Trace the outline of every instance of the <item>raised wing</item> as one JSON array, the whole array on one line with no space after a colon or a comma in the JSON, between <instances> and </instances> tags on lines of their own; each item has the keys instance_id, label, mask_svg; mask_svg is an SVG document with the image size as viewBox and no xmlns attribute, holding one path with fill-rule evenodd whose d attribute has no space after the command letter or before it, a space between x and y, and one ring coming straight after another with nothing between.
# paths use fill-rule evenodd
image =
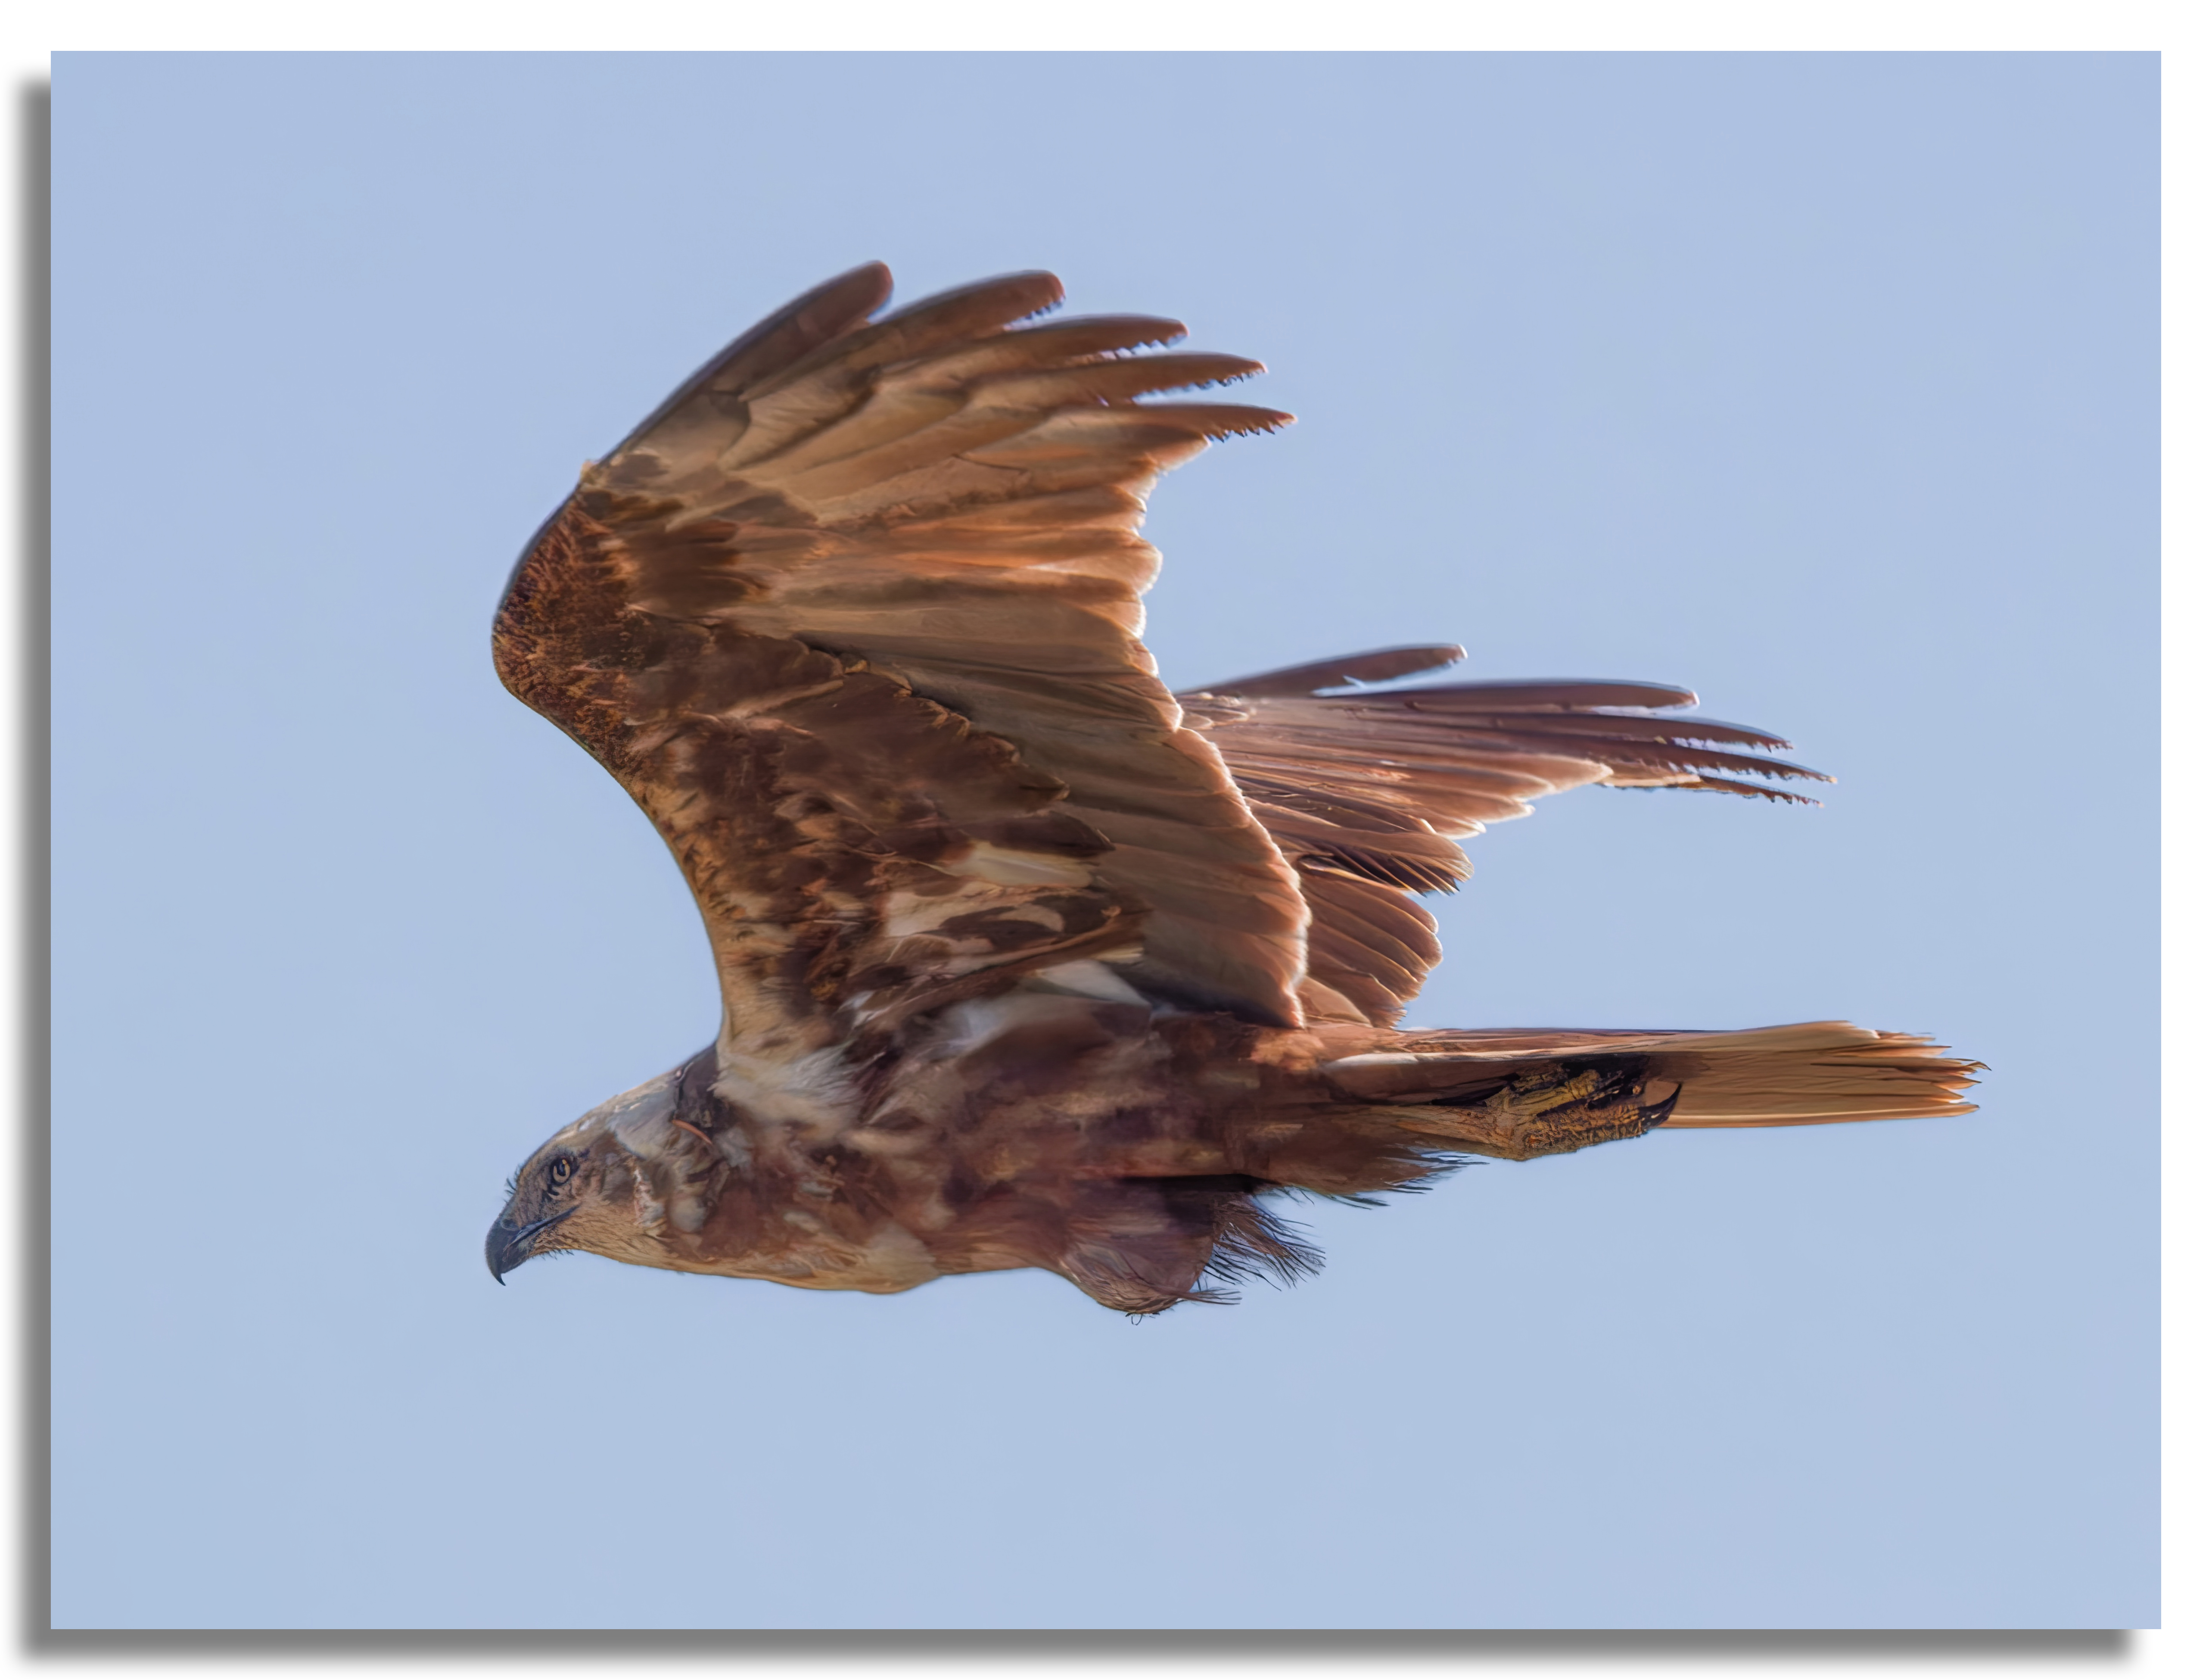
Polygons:
<instances>
[{"instance_id":1,"label":"raised wing","mask_svg":"<svg viewBox=\"0 0 2212 1680\"><path fill-rule=\"evenodd\" d=\"M1469 872L1459 841L1490 823L1528 814L1528 800L1577 786L1677 787L1796 800L1799 796L1734 776L1830 779L1796 764L1727 749L1777 750L1789 744L1763 732L1696 717L1659 717L1658 710L1696 703L1694 693L1669 686L1607 682L1503 682L1327 694L1321 691L1388 680L1457 662L1463 649L1437 646L1387 649L1265 673L1179 695L1190 724L1206 730L1256 816L1296 870L1312 914L1303 1003L1312 1018L1395 1023L1441 956L1434 920L1409 894L1453 891Z\"/></svg>"},{"instance_id":2,"label":"raised wing","mask_svg":"<svg viewBox=\"0 0 2212 1680\"><path fill-rule=\"evenodd\" d=\"M1061 296L1052 276L1028 273L979 283L873 320L890 276L873 264L805 295L724 350L583 479L519 566L496 619L494 651L504 682L596 756L656 821L701 904L725 994L724 1057L791 1057L1042 968L1097 986L1097 961L1143 993L1295 1024L1308 915L1296 880L1204 736L1188 728L1137 638L1158 553L1134 535L1153 479L1219 435L1271 429L1289 417L1264 409L1137 398L1243 376L1259 364L1225 356L1127 354L1182 336L1175 322L1120 316L1011 328Z\"/></svg>"}]
</instances>

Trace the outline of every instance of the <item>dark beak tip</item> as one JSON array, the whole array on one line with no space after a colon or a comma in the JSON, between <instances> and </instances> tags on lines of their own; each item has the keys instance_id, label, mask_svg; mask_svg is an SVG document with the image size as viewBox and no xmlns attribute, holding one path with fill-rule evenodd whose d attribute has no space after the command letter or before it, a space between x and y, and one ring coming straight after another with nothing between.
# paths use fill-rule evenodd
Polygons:
<instances>
[{"instance_id":1,"label":"dark beak tip","mask_svg":"<svg viewBox=\"0 0 2212 1680\"><path fill-rule=\"evenodd\" d=\"M534 1240L540 1233L562 1223L575 1209L572 1208L518 1227L505 1218L495 1224L486 1238L485 1251L486 1263L495 1280L504 1286L504 1275L535 1256Z\"/></svg>"},{"instance_id":2,"label":"dark beak tip","mask_svg":"<svg viewBox=\"0 0 2212 1680\"><path fill-rule=\"evenodd\" d=\"M513 1245L518 1233L514 1227L502 1221L495 1225L488 1234L484 1247L485 1262L495 1281L504 1287L504 1272L520 1262L511 1257Z\"/></svg>"}]
</instances>

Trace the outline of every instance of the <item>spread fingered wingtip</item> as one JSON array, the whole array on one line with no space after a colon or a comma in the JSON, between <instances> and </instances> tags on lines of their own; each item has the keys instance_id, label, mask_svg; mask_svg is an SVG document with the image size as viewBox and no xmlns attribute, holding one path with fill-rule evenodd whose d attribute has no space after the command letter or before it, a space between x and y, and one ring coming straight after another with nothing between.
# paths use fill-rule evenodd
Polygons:
<instances>
[{"instance_id":1,"label":"spread fingered wingtip","mask_svg":"<svg viewBox=\"0 0 2212 1680\"><path fill-rule=\"evenodd\" d=\"M1221 405L1205 406L1212 411L1196 417L1208 438L1269 434L1295 423L1295 417L1288 412L1249 406ZM1194 410L1200 405L1185 405Z\"/></svg>"},{"instance_id":2,"label":"spread fingered wingtip","mask_svg":"<svg viewBox=\"0 0 2212 1680\"><path fill-rule=\"evenodd\" d=\"M1056 308L1065 299L1065 288L1057 276L1045 271L1024 271L954 287L906 304L879 319L878 326L951 322L1008 326Z\"/></svg>"}]
</instances>

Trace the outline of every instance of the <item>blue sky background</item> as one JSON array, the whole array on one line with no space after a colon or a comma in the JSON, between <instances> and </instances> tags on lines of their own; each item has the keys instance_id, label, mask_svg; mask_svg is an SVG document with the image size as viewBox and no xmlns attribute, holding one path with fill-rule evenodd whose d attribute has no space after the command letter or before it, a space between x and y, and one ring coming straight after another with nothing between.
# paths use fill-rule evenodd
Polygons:
<instances>
[{"instance_id":1,"label":"blue sky background","mask_svg":"<svg viewBox=\"0 0 2212 1680\"><path fill-rule=\"evenodd\" d=\"M57 57L55 69L54 1621L64 1626L2116 1626L2156 1621L2157 82L2154 57L2150 56ZM1458 638L1480 674L1675 679L1841 778L1820 811L1589 790L1484 837L1415 1024L1735 1026L1832 1016L1935 1033L1993 1067L1966 1120L1660 1137L1457 1179L1382 1211L1304 1209L1331 1262L1317 1281L1133 1326L1037 1272L945 1281L900 1298L826 1295L569 1260L490 1283L479 1248L507 1171L555 1126L705 1043L716 1012L703 939L673 865L618 788L492 676L488 619L516 551L574 477L712 350L793 293L879 256L911 296L1012 267L1054 268L1078 309L1163 312L1274 370L1248 391L1302 417L1285 435L1223 445L1166 481L1149 530L1169 557L1147 639L1176 684L1376 645Z\"/></svg>"}]
</instances>

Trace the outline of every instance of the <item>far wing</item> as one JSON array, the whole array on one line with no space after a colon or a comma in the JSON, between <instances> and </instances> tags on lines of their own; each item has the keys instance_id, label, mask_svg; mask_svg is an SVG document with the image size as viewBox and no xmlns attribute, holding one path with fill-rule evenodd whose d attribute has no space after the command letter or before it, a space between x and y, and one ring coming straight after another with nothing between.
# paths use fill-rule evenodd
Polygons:
<instances>
[{"instance_id":1,"label":"far wing","mask_svg":"<svg viewBox=\"0 0 2212 1680\"><path fill-rule=\"evenodd\" d=\"M1829 779L1796 765L1729 749L1773 750L1789 743L1755 729L1659 711L1696 703L1694 693L1669 686L1613 682L1504 682L1321 693L1433 669L1464 657L1455 645L1385 649L1242 679L1179 695L1189 721L1206 730L1254 812L1296 869L1312 913L1304 1004L1315 1018L1395 1023L1440 957L1434 920L1408 894L1453 891L1469 873L1459 841L1492 822L1528 815L1532 800L1580 785L1684 788L1796 800L1798 795L1735 778L1740 776Z\"/></svg>"},{"instance_id":2,"label":"far wing","mask_svg":"<svg viewBox=\"0 0 2212 1680\"><path fill-rule=\"evenodd\" d=\"M1136 636L1158 554L1134 535L1153 479L1219 435L1271 429L1288 417L1263 409L1137 398L1241 376L1258 364L1226 356L1126 354L1180 336L1176 323L1133 316L1009 328L1060 296L1050 275L1013 275L870 319L889 292L888 271L871 265L811 292L732 345L594 466L520 563L497 616L495 653L507 685L592 751L657 822L700 901L724 987L726 1054L792 1058L1037 968L1102 961L1140 992L1295 1024L1307 915L1296 880L1205 737L1187 727Z\"/></svg>"}]
</instances>

